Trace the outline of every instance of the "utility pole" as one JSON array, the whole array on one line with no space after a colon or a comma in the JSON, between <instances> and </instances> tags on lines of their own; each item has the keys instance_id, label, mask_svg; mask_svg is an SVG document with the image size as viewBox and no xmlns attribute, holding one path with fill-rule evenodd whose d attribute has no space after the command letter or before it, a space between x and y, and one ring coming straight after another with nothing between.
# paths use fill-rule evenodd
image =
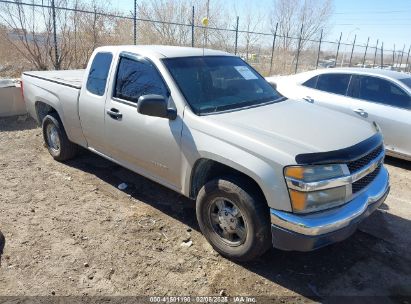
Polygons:
<instances>
[{"instance_id":1,"label":"utility pole","mask_svg":"<svg viewBox=\"0 0 411 304\"><path fill-rule=\"evenodd\" d=\"M319 41L318 50L316 64L316 70L318 67L319 61L321 49L321 45L323 36L323 29L321 29L320 37Z\"/></svg>"},{"instance_id":2,"label":"utility pole","mask_svg":"<svg viewBox=\"0 0 411 304\"><path fill-rule=\"evenodd\" d=\"M134 0L134 17L133 21L134 29L134 45L138 44L137 43L137 0Z\"/></svg>"}]
</instances>

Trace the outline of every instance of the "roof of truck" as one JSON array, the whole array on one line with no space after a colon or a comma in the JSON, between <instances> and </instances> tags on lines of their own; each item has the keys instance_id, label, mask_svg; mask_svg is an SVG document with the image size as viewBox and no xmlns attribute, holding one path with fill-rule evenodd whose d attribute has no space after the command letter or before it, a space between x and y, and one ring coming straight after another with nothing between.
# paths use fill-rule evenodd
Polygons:
<instances>
[{"instance_id":1,"label":"roof of truck","mask_svg":"<svg viewBox=\"0 0 411 304\"><path fill-rule=\"evenodd\" d=\"M234 55L227 52L203 48L184 47L163 45L120 45L118 46L105 46L97 49L106 50L111 50L116 49L119 51L124 51L149 54L156 57L161 58L167 57L169 58L180 57L203 56L203 55L210 56L232 56Z\"/></svg>"}]
</instances>

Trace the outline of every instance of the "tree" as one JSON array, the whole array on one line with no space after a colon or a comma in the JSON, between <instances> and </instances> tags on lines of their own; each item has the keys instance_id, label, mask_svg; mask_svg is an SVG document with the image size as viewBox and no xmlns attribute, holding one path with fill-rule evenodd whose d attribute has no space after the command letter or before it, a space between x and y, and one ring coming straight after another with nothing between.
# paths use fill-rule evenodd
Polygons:
<instances>
[{"instance_id":1,"label":"tree","mask_svg":"<svg viewBox=\"0 0 411 304\"><path fill-rule=\"evenodd\" d=\"M143 2L138 4L138 10L139 18L149 20L154 20L158 22L140 21L138 23L138 32L145 35L138 35L139 43L148 44L156 43L174 45L189 45L191 40L191 27L178 24L188 24L192 8L188 1L180 0L150 0L152 1Z\"/></svg>"},{"instance_id":2,"label":"tree","mask_svg":"<svg viewBox=\"0 0 411 304\"><path fill-rule=\"evenodd\" d=\"M261 32L264 19L260 11L255 12L252 8L248 8L244 19L245 25L245 42L246 60L249 61L249 53L254 49L261 38L261 35L255 34L253 32Z\"/></svg>"},{"instance_id":3,"label":"tree","mask_svg":"<svg viewBox=\"0 0 411 304\"><path fill-rule=\"evenodd\" d=\"M47 69L50 63L49 52L49 47L51 39L50 18L46 8L43 8L39 10L33 7L32 9L27 9L20 1L15 0L15 3L3 3L1 6L1 11L0 18L7 26L9 30L5 36L7 40L27 61L32 63L37 69L42 70Z\"/></svg>"},{"instance_id":4,"label":"tree","mask_svg":"<svg viewBox=\"0 0 411 304\"><path fill-rule=\"evenodd\" d=\"M96 47L107 44L114 44L119 40L117 35L113 35L117 23L114 17L108 16L104 13L116 13L109 10L109 3L98 0L87 2L80 0L55 0L56 12L56 27L58 56L56 56L54 40L54 27L51 7L46 4L42 7L37 5L39 1L31 0L32 6L25 5L19 0L14 0L13 3L0 3L0 21L6 25L6 34L2 34L8 45L13 47L34 69L43 70L53 68L58 69L81 68L85 67L91 54ZM70 6L68 2L73 3L72 9L64 9ZM74 10L82 10L88 12L79 12Z\"/></svg>"},{"instance_id":5,"label":"tree","mask_svg":"<svg viewBox=\"0 0 411 304\"><path fill-rule=\"evenodd\" d=\"M300 48L303 49L310 39L317 38L322 28L323 29L327 29L333 10L333 0L274 0L271 16L271 24L272 32L274 32L276 24L278 23L278 34L285 37L282 45L284 49L289 50L291 47L296 45L301 33L301 43Z\"/></svg>"}]
</instances>

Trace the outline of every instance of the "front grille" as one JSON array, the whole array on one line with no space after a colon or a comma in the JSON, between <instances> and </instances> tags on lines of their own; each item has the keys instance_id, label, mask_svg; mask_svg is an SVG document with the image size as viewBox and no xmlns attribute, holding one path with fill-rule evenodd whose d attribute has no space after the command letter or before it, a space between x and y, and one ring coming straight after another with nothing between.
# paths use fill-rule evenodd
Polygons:
<instances>
[{"instance_id":1,"label":"front grille","mask_svg":"<svg viewBox=\"0 0 411 304\"><path fill-rule=\"evenodd\" d=\"M383 146L381 145L366 155L354 161L347 163L350 173L353 173L361 169L365 166L367 165L379 155L383 150Z\"/></svg>"},{"instance_id":2,"label":"front grille","mask_svg":"<svg viewBox=\"0 0 411 304\"><path fill-rule=\"evenodd\" d=\"M380 164L374 171L357 181L352 184L352 193L354 194L368 186L375 178L378 174L380 170L382 165Z\"/></svg>"}]
</instances>

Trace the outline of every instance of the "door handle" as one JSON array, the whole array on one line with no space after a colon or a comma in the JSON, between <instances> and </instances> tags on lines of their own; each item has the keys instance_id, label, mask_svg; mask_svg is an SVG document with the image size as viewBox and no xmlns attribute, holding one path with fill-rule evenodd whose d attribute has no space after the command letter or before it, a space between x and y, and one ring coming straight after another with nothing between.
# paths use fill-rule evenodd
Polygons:
<instances>
[{"instance_id":1,"label":"door handle","mask_svg":"<svg viewBox=\"0 0 411 304\"><path fill-rule=\"evenodd\" d=\"M111 118L116 119L117 119L117 120L122 118L122 114L120 113L118 109L112 108L111 109L106 111L106 112Z\"/></svg>"},{"instance_id":2,"label":"door handle","mask_svg":"<svg viewBox=\"0 0 411 304\"><path fill-rule=\"evenodd\" d=\"M367 118L368 117L368 113L362 109L354 109L356 110L352 110L359 115L364 118Z\"/></svg>"},{"instance_id":3,"label":"door handle","mask_svg":"<svg viewBox=\"0 0 411 304\"><path fill-rule=\"evenodd\" d=\"M310 103L314 103L314 99L309 96L302 98L306 101Z\"/></svg>"}]
</instances>

